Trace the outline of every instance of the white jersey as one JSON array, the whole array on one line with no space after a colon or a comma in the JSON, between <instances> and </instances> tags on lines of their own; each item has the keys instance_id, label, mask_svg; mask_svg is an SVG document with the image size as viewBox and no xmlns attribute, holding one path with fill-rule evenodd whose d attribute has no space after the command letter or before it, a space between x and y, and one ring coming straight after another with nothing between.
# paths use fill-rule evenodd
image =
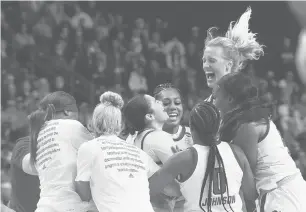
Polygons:
<instances>
[{"instance_id":1,"label":"white jersey","mask_svg":"<svg viewBox=\"0 0 306 212\"><path fill-rule=\"evenodd\" d=\"M180 150L185 150L193 145L193 141L191 135L190 128L185 126L180 125L177 133L173 134L172 133L172 137L175 143Z\"/></svg>"},{"instance_id":2,"label":"white jersey","mask_svg":"<svg viewBox=\"0 0 306 212\"><path fill-rule=\"evenodd\" d=\"M268 190L273 189L277 187L277 182L289 176L291 176L300 172L290 155L287 148L284 144L281 136L274 123L271 120L269 123L269 130L266 136L262 141L258 143L258 151L255 181L256 179L256 186L259 193L261 189Z\"/></svg>"},{"instance_id":3,"label":"white jersey","mask_svg":"<svg viewBox=\"0 0 306 212\"><path fill-rule=\"evenodd\" d=\"M216 162L215 168L215 172L213 181L212 198L211 207L213 212L221 212L225 211L222 202L224 203L226 209L230 211L229 203L234 212L242 212L242 201L238 191L240 191L243 174L243 172L231 148L227 142L221 142L217 147L223 160L224 165L228 184L228 189L229 197L227 194L225 184L220 183L222 180L224 176L218 167ZM192 146L196 149L198 157L196 167L190 178L181 184L181 192L185 198L184 211L187 212L202 212L202 210L199 206L199 202L201 194L201 189L203 181L207 167L207 161L209 153L209 147L205 146L196 145ZM208 188L209 176L207 179L207 183L204 189L204 193L202 199L202 207L206 210L208 202ZM221 192L223 196L223 200L221 197Z\"/></svg>"},{"instance_id":4,"label":"white jersey","mask_svg":"<svg viewBox=\"0 0 306 212\"><path fill-rule=\"evenodd\" d=\"M153 208L150 202L149 187L148 179L153 173L157 171L159 167L154 162L147 154L135 146L127 143L123 140L113 134L112 136L101 136L82 145L79 150L77 162L78 170L76 181L89 181L93 199L99 211L108 212L116 212L120 211L131 212L139 211L148 212L154 212Z\"/></svg>"},{"instance_id":5,"label":"white jersey","mask_svg":"<svg viewBox=\"0 0 306 212\"><path fill-rule=\"evenodd\" d=\"M79 196L75 191L74 183L76 175L76 166L77 150L81 144L93 138L86 128L79 122L75 120L61 119L56 120L51 120L45 123L38 135L37 148L37 154L35 166L38 172L40 183L40 187L41 191L39 200L36 211L84 212L88 210L88 203L82 201Z\"/></svg>"}]
</instances>

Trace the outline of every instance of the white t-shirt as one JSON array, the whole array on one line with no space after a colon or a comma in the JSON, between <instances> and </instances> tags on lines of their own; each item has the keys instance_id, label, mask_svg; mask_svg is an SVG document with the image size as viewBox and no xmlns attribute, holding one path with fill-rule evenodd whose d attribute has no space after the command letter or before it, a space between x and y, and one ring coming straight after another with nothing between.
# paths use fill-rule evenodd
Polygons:
<instances>
[{"instance_id":1,"label":"white t-shirt","mask_svg":"<svg viewBox=\"0 0 306 212\"><path fill-rule=\"evenodd\" d=\"M76 176L76 163L77 151L81 144L93 138L86 128L79 122L75 120L61 119L56 120L52 120L45 123L38 135L37 154L35 166L37 170L40 181L40 187L41 191L39 200L36 211L42 211L46 210L50 211L73 212L84 212L88 210L89 204L82 201L79 196L75 191L74 181Z\"/></svg>"},{"instance_id":2,"label":"white t-shirt","mask_svg":"<svg viewBox=\"0 0 306 212\"><path fill-rule=\"evenodd\" d=\"M99 211L108 212L116 212L120 211L131 212L139 211L148 212L154 212L150 200L148 178L156 172L159 168L147 154L135 146L126 142L115 135L111 135L109 136L101 136L82 145L78 151L77 168L78 171L76 181L81 181L90 182L91 191L93 199Z\"/></svg>"}]
</instances>

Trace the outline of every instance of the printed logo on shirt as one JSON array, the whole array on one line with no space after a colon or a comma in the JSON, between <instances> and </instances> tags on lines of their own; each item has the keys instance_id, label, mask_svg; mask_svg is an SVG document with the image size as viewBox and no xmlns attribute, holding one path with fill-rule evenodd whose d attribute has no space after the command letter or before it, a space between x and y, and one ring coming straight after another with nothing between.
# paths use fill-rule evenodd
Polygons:
<instances>
[{"instance_id":1,"label":"printed logo on shirt","mask_svg":"<svg viewBox=\"0 0 306 212\"><path fill-rule=\"evenodd\" d=\"M56 141L55 143L55 138L58 134L57 130L57 126L60 122L55 122L47 125L43 127L44 128L40 131L39 136L37 143L37 151L36 164L38 167L42 167L42 169L45 169L48 161L50 161L55 153L60 151L60 147L58 143Z\"/></svg>"},{"instance_id":2,"label":"printed logo on shirt","mask_svg":"<svg viewBox=\"0 0 306 212\"><path fill-rule=\"evenodd\" d=\"M102 145L101 150L105 152L106 152L105 159L104 158L105 165L105 169L117 169L118 172L125 172L136 173L140 171L145 171L146 169L144 164L140 157L140 150L135 146L134 145L122 142L114 142L105 140L101 140ZM129 177L131 176L130 174Z\"/></svg>"}]
</instances>

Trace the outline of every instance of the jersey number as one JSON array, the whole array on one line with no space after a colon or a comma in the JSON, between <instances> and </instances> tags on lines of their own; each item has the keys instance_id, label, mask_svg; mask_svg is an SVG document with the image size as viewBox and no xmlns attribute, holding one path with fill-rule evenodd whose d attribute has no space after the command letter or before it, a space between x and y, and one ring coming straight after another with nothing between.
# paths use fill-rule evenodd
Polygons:
<instances>
[{"instance_id":1,"label":"jersey number","mask_svg":"<svg viewBox=\"0 0 306 212\"><path fill-rule=\"evenodd\" d=\"M225 179L225 175L224 170L223 170L219 168L215 168L213 178L213 194L216 195L224 194L226 191Z\"/></svg>"}]
</instances>

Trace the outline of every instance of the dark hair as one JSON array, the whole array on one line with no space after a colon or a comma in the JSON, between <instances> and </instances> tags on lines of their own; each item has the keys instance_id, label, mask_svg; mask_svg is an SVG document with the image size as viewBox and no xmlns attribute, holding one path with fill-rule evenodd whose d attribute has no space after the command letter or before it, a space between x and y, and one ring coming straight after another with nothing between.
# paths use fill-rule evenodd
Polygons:
<instances>
[{"instance_id":1,"label":"dark hair","mask_svg":"<svg viewBox=\"0 0 306 212\"><path fill-rule=\"evenodd\" d=\"M156 87L153 92L154 99L155 98L159 100L161 99L161 92L165 90L171 89L175 90L179 93L181 100L182 98L182 96L180 90L172 84L170 83L163 83L165 84L161 84L157 86Z\"/></svg>"},{"instance_id":2,"label":"dark hair","mask_svg":"<svg viewBox=\"0 0 306 212\"><path fill-rule=\"evenodd\" d=\"M228 96L232 98L235 108L224 115L221 125L220 134L221 140L230 142L235 136L236 132L240 126L244 123L254 122L258 122L264 119L267 120L271 117L272 111L272 103L266 102L259 92L259 80L253 76L240 72L234 72L236 73L231 73L224 76L217 82L217 84L223 93Z\"/></svg>"},{"instance_id":3,"label":"dark hair","mask_svg":"<svg viewBox=\"0 0 306 212\"><path fill-rule=\"evenodd\" d=\"M208 199L207 208L208 212L211 212L212 192L212 186L213 178L215 170L215 164L216 160L221 170L224 174L225 178L225 184L226 188L227 196L229 196L228 185L223 161L217 146L220 142L218 135L219 128L221 120L220 114L217 108L211 103L203 101L195 106L192 110L190 114L190 128L197 132L202 141L206 144L210 146L210 148L207 163L207 167L201 189L199 204L200 208L205 211L201 203L202 201L204 188L205 188L208 177L209 177ZM222 205L227 212L227 210L222 200ZM233 211L230 204L229 202L229 208ZM221 192L221 197L223 200L223 195Z\"/></svg>"},{"instance_id":4,"label":"dark hair","mask_svg":"<svg viewBox=\"0 0 306 212\"><path fill-rule=\"evenodd\" d=\"M78 111L76 103L76 101L73 96L69 94L62 91L58 91L47 95L40 101L39 105L39 109L35 111L29 115L30 127L30 149L31 161L33 164L36 162L38 138L39 133L41 130L46 121L53 119L54 115L59 112L63 112L65 110L74 111Z\"/></svg>"},{"instance_id":5,"label":"dark hair","mask_svg":"<svg viewBox=\"0 0 306 212\"><path fill-rule=\"evenodd\" d=\"M149 102L146 100L145 95L140 94L134 97L127 103L123 110L123 112L125 123L125 131L126 131L131 134L135 134L135 131L141 131L145 129L145 118L146 114L150 113L151 111Z\"/></svg>"}]
</instances>

